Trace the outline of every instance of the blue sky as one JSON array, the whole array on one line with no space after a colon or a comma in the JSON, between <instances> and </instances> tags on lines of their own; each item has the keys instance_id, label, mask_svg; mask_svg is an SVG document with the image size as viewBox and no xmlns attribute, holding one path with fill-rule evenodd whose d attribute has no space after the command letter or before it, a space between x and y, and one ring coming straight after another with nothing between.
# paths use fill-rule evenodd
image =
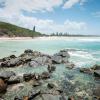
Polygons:
<instances>
[{"instance_id":1,"label":"blue sky","mask_svg":"<svg viewBox=\"0 0 100 100\"><path fill-rule=\"evenodd\" d=\"M96 34L100 35L100 0L0 0L0 21L10 22L10 23L23 27L27 28L32 29L34 25L36 26L36 30L41 32L44 33L49 34L55 32L63 32L63 33L67 32L71 34Z\"/></svg>"}]
</instances>

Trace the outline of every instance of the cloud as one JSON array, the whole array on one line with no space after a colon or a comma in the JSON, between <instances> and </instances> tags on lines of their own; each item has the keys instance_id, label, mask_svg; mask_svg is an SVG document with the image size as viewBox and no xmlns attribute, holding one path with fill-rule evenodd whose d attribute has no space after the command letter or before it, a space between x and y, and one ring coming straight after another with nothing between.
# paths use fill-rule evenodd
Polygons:
<instances>
[{"instance_id":1,"label":"cloud","mask_svg":"<svg viewBox=\"0 0 100 100\"><path fill-rule=\"evenodd\" d=\"M100 18L100 11L99 11L92 13L93 16L99 18Z\"/></svg>"},{"instance_id":2,"label":"cloud","mask_svg":"<svg viewBox=\"0 0 100 100\"><path fill-rule=\"evenodd\" d=\"M77 31L81 30L85 30L86 28L86 23L84 22L79 22L66 19L62 24L57 23L53 20L49 19L40 19L33 16L34 17L31 17L23 15L21 11L23 10L31 12L37 11L35 12L46 11L53 11L54 7L58 6L62 4L62 0L41 0L41 2L38 0L6 0L5 5L5 7L4 8L0 8L0 20L2 21L9 22L16 25L27 28L32 29L33 29L34 24L36 27L37 31L39 31L43 33L47 33L60 32L70 32L75 33Z\"/></svg>"},{"instance_id":3,"label":"cloud","mask_svg":"<svg viewBox=\"0 0 100 100\"><path fill-rule=\"evenodd\" d=\"M79 3L81 5L82 5L88 0L67 0L64 5L63 7L64 9L68 9Z\"/></svg>"}]
</instances>

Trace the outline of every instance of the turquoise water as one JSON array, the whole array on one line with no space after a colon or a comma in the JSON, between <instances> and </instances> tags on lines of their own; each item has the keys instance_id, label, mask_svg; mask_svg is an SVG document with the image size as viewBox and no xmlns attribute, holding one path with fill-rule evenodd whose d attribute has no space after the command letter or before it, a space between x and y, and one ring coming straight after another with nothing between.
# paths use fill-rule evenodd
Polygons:
<instances>
[{"instance_id":1,"label":"turquoise water","mask_svg":"<svg viewBox=\"0 0 100 100\"><path fill-rule=\"evenodd\" d=\"M94 38L90 39L86 38L82 39L78 38L72 39L64 39L60 38L62 39L50 39L42 40L44 39L19 40L6 40L0 41L0 58L11 55L12 54L16 54L17 56L21 54L26 49L31 49L39 51L47 54L51 54L51 55L58 52L60 50L65 49L69 49L69 53L71 57L70 56L70 61L71 61L77 66L75 66L76 68L83 67L90 67L95 64L100 64L100 39ZM94 84L94 80L92 76L86 74L80 73L78 69L76 70L70 70L66 68L66 65L62 65L62 64L60 65L56 65L56 70L52 75L51 79L47 80L42 88L45 88L46 84L50 81L51 83L51 81L59 83L63 88L64 86L65 91L67 90L65 84L67 83L66 78L70 79L68 77L68 76L72 76L72 78L70 81L73 83L77 83L75 89L78 88L82 89L79 91L83 91L83 90L87 91L91 86L89 85ZM38 73L42 73L43 71L47 71L47 66L42 66L35 68L31 68L27 66L25 66L21 67L11 68L1 69L1 71L6 70L11 70L15 72L16 74L21 75L24 73L34 73L34 72ZM27 95L28 91L30 91L32 87L29 83L22 83L24 84L24 88L20 90L13 91L13 89L8 90L6 94L4 95L5 99L6 100L13 100L13 98L17 95ZM74 90L68 94L69 95L74 94Z\"/></svg>"}]
</instances>

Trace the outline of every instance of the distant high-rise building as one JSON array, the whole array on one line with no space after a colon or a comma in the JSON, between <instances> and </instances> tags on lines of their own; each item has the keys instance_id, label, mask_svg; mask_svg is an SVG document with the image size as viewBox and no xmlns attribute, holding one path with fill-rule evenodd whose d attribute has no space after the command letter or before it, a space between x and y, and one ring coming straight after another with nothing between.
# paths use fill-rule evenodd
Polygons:
<instances>
[{"instance_id":1,"label":"distant high-rise building","mask_svg":"<svg viewBox=\"0 0 100 100\"><path fill-rule=\"evenodd\" d=\"M35 32L35 25L33 28L33 32Z\"/></svg>"}]
</instances>

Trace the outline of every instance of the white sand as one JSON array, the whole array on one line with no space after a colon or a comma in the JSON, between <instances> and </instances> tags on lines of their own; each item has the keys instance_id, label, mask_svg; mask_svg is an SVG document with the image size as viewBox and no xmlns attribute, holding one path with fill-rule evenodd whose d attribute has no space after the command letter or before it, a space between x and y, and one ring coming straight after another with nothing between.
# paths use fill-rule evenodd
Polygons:
<instances>
[{"instance_id":1,"label":"white sand","mask_svg":"<svg viewBox=\"0 0 100 100\"><path fill-rule=\"evenodd\" d=\"M76 40L89 41L100 41L100 37L68 37L60 36L62 37L52 36L54 37L50 36L48 37L44 36L42 37L33 37L35 38L29 37L11 37L13 38L7 37L0 37L0 41L13 40L11 41L16 40L20 41L23 40Z\"/></svg>"}]
</instances>

